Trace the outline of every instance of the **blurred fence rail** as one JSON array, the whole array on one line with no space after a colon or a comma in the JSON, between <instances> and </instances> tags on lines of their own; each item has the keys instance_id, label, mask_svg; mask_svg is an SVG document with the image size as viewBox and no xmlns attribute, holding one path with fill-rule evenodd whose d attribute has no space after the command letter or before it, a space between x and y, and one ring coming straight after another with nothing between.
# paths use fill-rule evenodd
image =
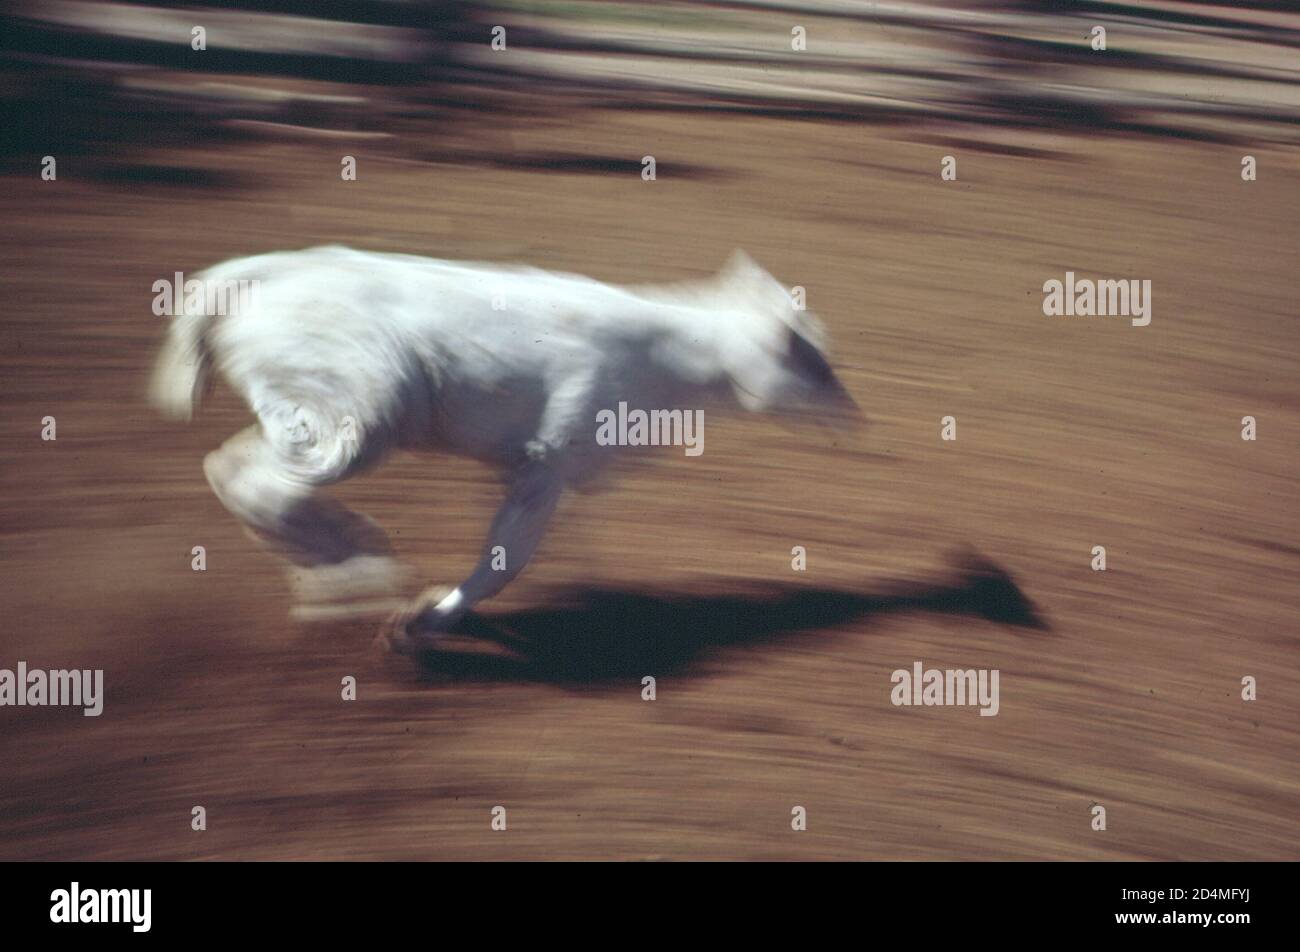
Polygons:
<instances>
[{"instance_id":1,"label":"blurred fence rail","mask_svg":"<svg viewBox=\"0 0 1300 952\"><path fill-rule=\"evenodd\" d=\"M507 0L484 4L447 0L241 0L216 6L53 0L11 2L0 19L0 65L7 91L0 107L0 153L12 160L59 150L90 153L127 146L190 145L206 139L289 129L383 135L410 118L452 119L462 111L500 109L531 96L561 96L578 106L747 110L884 121L937 121L985 126L1294 142L1300 138L1300 15L1291 4L1259 2L1226 7L1192 2L956 3L751 0L661 3ZM1106 28L1106 50L1093 49L1092 30ZM192 48L194 28L205 30L205 50ZM798 28L806 34L806 49L791 43Z\"/></svg>"}]
</instances>

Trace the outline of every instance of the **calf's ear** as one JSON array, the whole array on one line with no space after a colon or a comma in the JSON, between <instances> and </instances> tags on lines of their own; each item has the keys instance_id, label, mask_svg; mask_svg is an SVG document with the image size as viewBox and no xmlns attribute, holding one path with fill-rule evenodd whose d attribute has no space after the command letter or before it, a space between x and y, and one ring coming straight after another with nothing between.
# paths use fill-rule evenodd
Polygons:
<instances>
[{"instance_id":1,"label":"calf's ear","mask_svg":"<svg viewBox=\"0 0 1300 952\"><path fill-rule=\"evenodd\" d=\"M767 272L742 250L736 249L732 253L718 274L718 282L726 288L754 288L762 279L767 277Z\"/></svg>"}]
</instances>

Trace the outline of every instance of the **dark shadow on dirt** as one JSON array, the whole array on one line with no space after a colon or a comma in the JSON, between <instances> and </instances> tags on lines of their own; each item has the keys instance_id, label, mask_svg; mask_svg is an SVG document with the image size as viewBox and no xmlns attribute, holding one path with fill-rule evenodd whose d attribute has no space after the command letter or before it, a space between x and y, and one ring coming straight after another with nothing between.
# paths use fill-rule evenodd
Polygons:
<instances>
[{"instance_id":1,"label":"dark shadow on dirt","mask_svg":"<svg viewBox=\"0 0 1300 952\"><path fill-rule=\"evenodd\" d=\"M455 164L486 168L582 174L640 175L643 169L642 159L637 157L549 152L528 153L522 152L493 152L449 149L443 150L434 149L420 152L418 157L423 161L438 164ZM670 167L661 162L656 165L656 174L665 174L684 179L713 179L733 177L734 173L702 165L674 161Z\"/></svg>"},{"instance_id":2,"label":"dark shadow on dirt","mask_svg":"<svg viewBox=\"0 0 1300 952\"><path fill-rule=\"evenodd\" d=\"M555 600L559 606L491 616L471 615L457 629L446 649L424 651L418 658L423 671L433 679L536 681L579 687L683 672L721 647L769 643L804 633L823 635L846 624L885 613L919 611L970 616L1037 631L1047 631L1050 627L1007 572L987 560L967 555L946 582L899 585L868 593L788 587L752 596L665 596L605 589L564 591ZM472 650L452 650L452 643Z\"/></svg>"},{"instance_id":3,"label":"dark shadow on dirt","mask_svg":"<svg viewBox=\"0 0 1300 952\"><path fill-rule=\"evenodd\" d=\"M106 183L125 185L152 185L212 188L249 188L255 183L251 176L242 176L228 171L138 162L134 163L103 163L92 167L91 173Z\"/></svg>"}]
</instances>

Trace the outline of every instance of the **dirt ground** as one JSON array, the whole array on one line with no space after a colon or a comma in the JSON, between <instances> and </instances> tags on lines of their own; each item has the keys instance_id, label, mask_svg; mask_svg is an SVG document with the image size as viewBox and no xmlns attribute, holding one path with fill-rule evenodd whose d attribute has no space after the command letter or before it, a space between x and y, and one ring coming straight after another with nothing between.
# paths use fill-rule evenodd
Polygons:
<instances>
[{"instance_id":1,"label":"dirt ground","mask_svg":"<svg viewBox=\"0 0 1300 952\"><path fill-rule=\"evenodd\" d=\"M61 707L0 710L0 859L387 858L1300 859L1297 484L1297 154L1265 147L1083 136L996 143L938 131L735 116L593 111L479 133L478 148L516 157L563 154L611 158L606 167L428 163L334 139L256 141L208 153L201 182L87 181L70 158L54 183L12 175L4 179L0 506L1 667L104 668L107 701L98 719ZM238 255L326 242L449 257L508 259L631 282L703 277L741 245L789 285L800 284L831 331L842 377L871 420L861 434L798 429L751 417L709 418L704 456L659 451L601 492L569 499L533 566L479 623L516 640L415 665L371 651L378 623L292 623L284 578L208 491L200 460L250 416L220 387L191 427L162 422L141 397L163 323L150 312L152 281ZM455 582L471 567L499 488L476 463L401 456L338 494L388 527L423 582ZM982 718L973 707L894 707L889 674L913 665L1000 670L1000 714ZM1042 283L1065 274L1152 280L1153 319L1044 317ZM339 180L341 153L358 155L358 181ZM1258 157L1259 181L1240 180L1244 152ZM641 181L639 158L657 156L658 181ZM962 573L975 557L1004 581ZM958 157L958 181L938 175L945 154ZM791 570L791 547L807 547L807 571ZM206 547L207 571L191 571L192 546ZM508 830L489 828L495 805L508 808ZM207 808L207 831L190 830L193 806ZM1242 677L1258 679L1258 700L1241 700ZM340 699L343 677L357 677L358 700ZM1108 570L1091 570L1093 546L1106 546ZM807 808L808 830L791 830L792 807ZM1258 440L1240 438L1244 415L1257 418ZM657 700L642 701L642 676L657 678ZM946 415L957 418L957 441L939 439ZM56 417L57 441L40 439L44 416ZM1095 804L1106 807L1107 829L1091 829Z\"/></svg>"}]
</instances>

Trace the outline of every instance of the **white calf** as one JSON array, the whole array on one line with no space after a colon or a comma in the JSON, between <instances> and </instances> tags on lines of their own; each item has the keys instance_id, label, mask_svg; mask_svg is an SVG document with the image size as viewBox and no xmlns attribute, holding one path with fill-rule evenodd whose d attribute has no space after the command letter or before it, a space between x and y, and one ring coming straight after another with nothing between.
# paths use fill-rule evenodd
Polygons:
<instances>
[{"instance_id":1,"label":"white calf","mask_svg":"<svg viewBox=\"0 0 1300 952\"><path fill-rule=\"evenodd\" d=\"M168 414L188 420L214 367L243 396L259 421L208 456L203 469L217 496L246 526L280 550L326 598L393 591L393 566L382 530L315 491L373 465L392 447L445 450L498 464L511 475L508 494L492 523L481 560L469 577L445 597L415 613L409 633L443 632L474 604L497 593L524 568L536 548L564 487L593 475L618 449L597 438L597 420L622 404L644 410L697 407L725 394L753 412L811 408L849 413L856 411L826 362L823 330L814 317L794 309L785 288L740 252L715 279L673 286L617 287L576 275L512 266L460 262L326 247L231 260L199 276L208 285L247 281L253 293L229 314L193 301L179 308L153 374L151 397Z\"/></svg>"}]
</instances>

